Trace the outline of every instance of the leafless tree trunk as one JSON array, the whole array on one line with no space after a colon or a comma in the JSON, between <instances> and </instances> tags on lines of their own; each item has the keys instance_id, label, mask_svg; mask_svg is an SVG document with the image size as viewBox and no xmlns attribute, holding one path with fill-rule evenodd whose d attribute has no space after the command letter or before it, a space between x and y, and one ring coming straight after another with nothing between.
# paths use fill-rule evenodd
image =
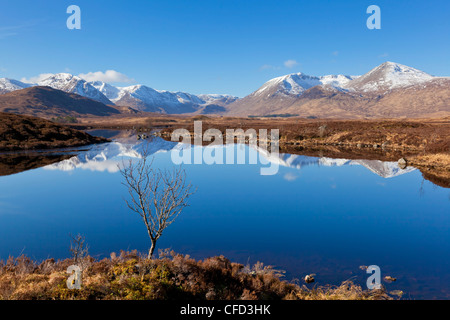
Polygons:
<instances>
[{"instance_id":1,"label":"leafless tree trunk","mask_svg":"<svg viewBox=\"0 0 450 320\"><path fill-rule=\"evenodd\" d=\"M127 187L130 198L129 200L125 200L129 208L140 215L147 229L151 242L151 246L149 250L148 257L150 260L154 252L157 240L161 237L163 231L177 218L184 208L188 206L187 200L194 192L190 183L186 184L186 172L180 167L167 170L156 169L152 167L152 161L148 161L148 153L145 149L142 159L136 162L130 159L126 164L124 161L119 169L125 181L121 183Z\"/></svg>"},{"instance_id":2,"label":"leafless tree trunk","mask_svg":"<svg viewBox=\"0 0 450 320\"><path fill-rule=\"evenodd\" d=\"M74 262L77 265L83 270L87 268L89 264L88 257L89 246L87 245L86 240L84 236L80 234L75 235L77 236L70 235L71 239L70 248L71 255Z\"/></svg>"}]
</instances>

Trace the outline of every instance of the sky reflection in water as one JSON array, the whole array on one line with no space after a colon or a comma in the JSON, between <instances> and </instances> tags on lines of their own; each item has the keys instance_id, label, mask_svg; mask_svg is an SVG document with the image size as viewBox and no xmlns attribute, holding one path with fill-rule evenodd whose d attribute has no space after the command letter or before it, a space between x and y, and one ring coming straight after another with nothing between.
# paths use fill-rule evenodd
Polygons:
<instances>
[{"instance_id":1,"label":"sky reflection in water","mask_svg":"<svg viewBox=\"0 0 450 320\"><path fill-rule=\"evenodd\" d=\"M198 187L197 193L191 197L190 205L174 224L167 229L158 243L158 248L171 248L178 252L200 258L222 254L234 261L251 264L261 261L287 271L286 279L299 278L309 273L316 273L317 282L337 284L351 278L364 285L367 275L358 266L375 264L380 266L383 275L397 276L398 282L388 285L390 290L402 289L414 298L450 298L450 206L449 190L423 180L421 173L413 168L401 169L395 163L361 160L354 161L281 154L277 160L280 164L278 175L260 176L260 165L184 165L189 179ZM125 143L117 142L95 146L73 158L45 167L0 178L0 258L5 259L10 255L18 256L22 253L37 259L51 257L64 258L69 256L69 234L81 233L86 236L92 256L103 257L120 250L135 249L145 252L149 246L145 228L137 216L128 210L123 199L127 195L117 165L124 159L139 159L142 146L129 141ZM181 146L156 138L150 145L154 166L172 167L170 150ZM247 153L258 151L245 147Z\"/></svg>"}]
</instances>

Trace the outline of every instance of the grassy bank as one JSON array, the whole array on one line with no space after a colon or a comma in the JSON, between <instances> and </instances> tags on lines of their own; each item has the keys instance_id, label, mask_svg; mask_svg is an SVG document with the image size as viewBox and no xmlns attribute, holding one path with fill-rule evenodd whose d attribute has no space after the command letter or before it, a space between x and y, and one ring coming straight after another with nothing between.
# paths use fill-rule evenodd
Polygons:
<instances>
[{"instance_id":1,"label":"grassy bank","mask_svg":"<svg viewBox=\"0 0 450 320\"><path fill-rule=\"evenodd\" d=\"M32 150L41 149L51 149L81 146L98 143L107 142L107 139L92 136L84 132L67 127L47 120L29 116L18 115L0 112L0 151Z\"/></svg>"},{"instance_id":2,"label":"grassy bank","mask_svg":"<svg viewBox=\"0 0 450 320\"><path fill-rule=\"evenodd\" d=\"M422 173L424 178L431 181L437 185L442 186L440 187L450 188L450 153L437 153L435 154L421 154L407 159L409 164L419 169Z\"/></svg>"},{"instance_id":3,"label":"grassy bank","mask_svg":"<svg viewBox=\"0 0 450 320\"><path fill-rule=\"evenodd\" d=\"M424 178L443 187L450 188L450 119L382 120L330 120L280 119L270 120L262 119L210 118L204 117L196 120L203 120L202 127L203 132L211 128L218 128L224 135L227 129L241 128L245 130L250 129L278 129L280 136L279 144L281 153L299 154L320 157L390 161L395 161L405 157L408 166L414 166L422 172ZM193 133L193 118L190 123L178 123L162 130L159 134L166 139L170 139L173 129L184 127ZM210 142L204 142L205 146Z\"/></svg>"},{"instance_id":4,"label":"grassy bank","mask_svg":"<svg viewBox=\"0 0 450 320\"><path fill-rule=\"evenodd\" d=\"M123 252L119 255L112 253L111 257L98 261L89 256L76 263L83 268L82 286L80 290L68 289L66 283L69 276L66 272L67 268L75 263L72 259L57 261L50 259L38 263L24 256L9 259L0 263L0 300L14 299L25 300L37 299L42 300L93 299L101 300L132 299L156 299L171 300L175 299L220 300L240 299L245 300L277 300L281 299L294 300L378 300L394 299L384 289L376 290L365 290L351 282L345 282L336 287L328 286L319 286L291 283L280 279L280 273L272 268L258 263L252 267L232 262L222 256L198 261L186 256L166 252L157 259L147 259L136 252Z\"/></svg>"},{"instance_id":5,"label":"grassy bank","mask_svg":"<svg viewBox=\"0 0 450 320\"><path fill-rule=\"evenodd\" d=\"M193 142L194 121L202 121L202 132L212 128L220 130L224 135L227 129L256 129L278 129L280 134L280 152L320 157L390 161L396 161L403 157L407 160L407 164L418 168L422 173L424 178L442 187L450 188L450 118L430 119L387 119L353 120L312 119L296 118L248 118L226 117L190 116L154 115L140 117L97 119L85 119L80 123L72 126L81 129L132 129L137 131L149 132L153 130L159 130L158 135L167 140L171 140L171 134L174 129L183 128L191 132ZM203 144L208 145L210 141Z\"/></svg>"},{"instance_id":6,"label":"grassy bank","mask_svg":"<svg viewBox=\"0 0 450 320\"><path fill-rule=\"evenodd\" d=\"M202 128L203 132L211 128L219 129L224 135L227 129L236 129L240 128L244 130L251 129L279 129L280 147L292 145L311 147L320 145L327 146L380 149L405 152L448 153L450 152L450 120L446 119L436 120L324 120L288 119L282 120L222 118L193 117L190 122L184 121L179 121L162 130L161 135L165 137L170 137L172 130L178 128L185 128L194 133L193 120L202 120Z\"/></svg>"},{"instance_id":7,"label":"grassy bank","mask_svg":"<svg viewBox=\"0 0 450 320\"><path fill-rule=\"evenodd\" d=\"M280 151L303 147L311 149L335 147L352 149L358 153L378 154L378 158L384 153L399 155L406 154L418 155L423 154L450 154L450 118L432 119L388 119L354 120L313 119L297 118L249 118L193 116L154 115L138 117L118 118L113 117L86 119L77 124L73 124L72 127L84 130L89 129L105 129L132 130L148 132L152 130L160 130L159 135L169 140L174 129L182 128L194 133L194 121L202 121L202 132L212 128L220 130L224 135L227 129L253 129L257 131L261 129L278 129L280 134ZM205 145L211 143L205 141Z\"/></svg>"}]
</instances>

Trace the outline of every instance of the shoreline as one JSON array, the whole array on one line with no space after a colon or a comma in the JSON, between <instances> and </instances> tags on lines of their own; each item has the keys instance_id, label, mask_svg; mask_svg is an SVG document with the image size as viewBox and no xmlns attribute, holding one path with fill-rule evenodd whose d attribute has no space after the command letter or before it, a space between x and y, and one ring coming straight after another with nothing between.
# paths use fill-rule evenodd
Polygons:
<instances>
[{"instance_id":1,"label":"shoreline","mask_svg":"<svg viewBox=\"0 0 450 320\"><path fill-rule=\"evenodd\" d=\"M438 119L383 119L349 120L290 118L277 119L245 118L198 116L152 115L143 117L101 117L80 119L80 123L63 126L69 130L122 130L132 130L149 133L155 130L160 130L155 134L169 141L172 130L183 128L191 131L191 141L193 141L194 121L202 120L202 133L210 128L216 128L224 134L227 129L273 129L278 129L280 133L280 152L286 153L336 158L378 160L383 161L397 161L402 158L406 160L408 166L413 166L420 170L426 179L450 189L450 117ZM8 148L0 146L0 153L4 155L8 153L49 151L62 148L74 148L111 141L109 139L93 137L82 131L84 141L78 141L67 144L67 140L34 145L28 141ZM39 119L55 126L61 126L45 120ZM89 136L93 141L85 140Z\"/></svg>"},{"instance_id":2,"label":"shoreline","mask_svg":"<svg viewBox=\"0 0 450 320\"><path fill-rule=\"evenodd\" d=\"M59 124L43 119L35 117L0 112L0 152L29 151L80 147L109 141L108 139L92 136L82 131L71 128L68 126Z\"/></svg>"},{"instance_id":3,"label":"shoreline","mask_svg":"<svg viewBox=\"0 0 450 320\"><path fill-rule=\"evenodd\" d=\"M300 283L281 279L283 273L259 262L252 266L232 262L223 256L212 257L201 260L192 259L189 255L176 254L175 252L161 251L159 258L150 259L134 250L117 254L112 252L110 257L99 260L86 256L77 260L70 258L56 261L50 258L40 262L34 261L23 255L17 258L9 257L8 261L0 261L0 300L176 300L185 301L194 300L198 301L207 300L398 300L404 293L400 291L387 292L386 285L389 281L385 280L380 289L364 289L350 281L344 281L339 286L323 285L315 285L307 275ZM80 289L68 289L67 284L68 277L67 268L72 265L80 266L82 278Z\"/></svg>"}]
</instances>

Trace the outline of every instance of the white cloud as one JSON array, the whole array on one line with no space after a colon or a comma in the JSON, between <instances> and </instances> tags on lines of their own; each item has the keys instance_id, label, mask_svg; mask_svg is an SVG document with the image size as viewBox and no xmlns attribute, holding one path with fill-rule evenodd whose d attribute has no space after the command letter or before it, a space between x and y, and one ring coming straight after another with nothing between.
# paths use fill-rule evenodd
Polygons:
<instances>
[{"instance_id":1,"label":"white cloud","mask_svg":"<svg viewBox=\"0 0 450 320\"><path fill-rule=\"evenodd\" d=\"M284 66L288 68L292 68L298 65L298 62L295 60L288 60L284 62Z\"/></svg>"},{"instance_id":2,"label":"white cloud","mask_svg":"<svg viewBox=\"0 0 450 320\"><path fill-rule=\"evenodd\" d=\"M337 56L339 55L339 51L336 51L332 52L332 55Z\"/></svg>"},{"instance_id":3,"label":"white cloud","mask_svg":"<svg viewBox=\"0 0 450 320\"><path fill-rule=\"evenodd\" d=\"M45 79L54 75L55 74L49 73L43 73L33 77L27 78L21 78L20 81L27 83L33 83L31 84L37 83Z\"/></svg>"},{"instance_id":4,"label":"white cloud","mask_svg":"<svg viewBox=\"0 0 450 320\"><path fill-rule=\"evenodd\" d=\"M134 79L130 78L124 74L121 73L114 70L108 70L104 72L100 71L95 72L91 72L84 74L80 74L78 75L79 77L84 79L87 81L102 81L107 83L124 82L134 82Z\"/></svg>"}]
</instances>

